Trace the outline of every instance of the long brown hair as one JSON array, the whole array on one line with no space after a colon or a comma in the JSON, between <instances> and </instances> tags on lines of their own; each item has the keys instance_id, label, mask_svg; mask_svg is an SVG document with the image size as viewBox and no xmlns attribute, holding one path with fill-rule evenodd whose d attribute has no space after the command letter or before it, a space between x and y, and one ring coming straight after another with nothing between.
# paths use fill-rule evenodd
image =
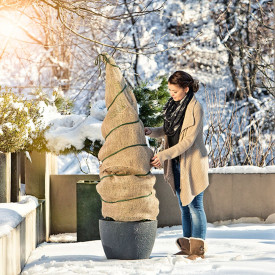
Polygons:
<instances>
[{"instance_id":1,"label":"long brown hair","mask_svg":"<svg viewBox=\"0 0 275 275\"><path fill-rule=\"evenodd\" d=\"M182 88L190 87L188 88L194 93L196 93L199 89L199 81L194 79L193 78L191 75L183 71L176 71L169 77L168 82L171 84L177 85Z\"/></svg>"}]
</instances>

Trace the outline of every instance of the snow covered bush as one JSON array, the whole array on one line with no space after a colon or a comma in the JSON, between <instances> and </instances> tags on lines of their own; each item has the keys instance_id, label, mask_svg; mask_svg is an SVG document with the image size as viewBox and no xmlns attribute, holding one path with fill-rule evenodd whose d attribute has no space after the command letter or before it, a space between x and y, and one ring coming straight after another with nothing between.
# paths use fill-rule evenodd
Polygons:
<instances>
[{"instance_id":1,"label":"snow covered bush","mask_svg":"<svg viewBox=\"0 0 275 275\"><path fill-rule=\"evenodd\" d=\"M96 103L91 109L91 115L80 114L76 114L70 111L70 106L68 106L68 99L59 97L55 95L51 98L47 97L41 92L38 96L41 119L47 127L44 133L46 143L44 150L60 155L72 153L77 154L84 151L97 157L98 151L102 145L101 140L103 139L100 130L103 118L104 109L99 116L99 109L100 102Z\"/></svg>"},{"instance_id":2,"label":"snow covered bush","mask_svg":"<svg viewBox=\"0 0 275 275\"><path fill-rule=\"evenodd\" d=\"M37 147L37 149L42 148L45 143L44 141L43 134L46 129L42 127L42 123L40 119L40 114L38 106L35 102L29 101L21 97L16 95L7 89L3 91L0 90L0 152L14 152L22 150L26 150L26 148L30 148Z\"/></svg>"},{"instance_id":3,"label":"snow covered bush","mask_svg":"<svg viewBox=\"0 0 275 275\"><path fill-rule=\"evenodd\" d=\"M52 97L47 96L40 88L34 91L30 99L19 96L7 89L0 93L0 151L5 152L14 152L23 150L28 151L42 151L51 152L57 154L77 153L83 151L89 152L91 154L96 155L99 149L98 146L99 141L92 140L93 131L89 135L89 125L92 131L91 125L99 121L92 118L88 118L84 115L71 114L72 104L60 91L54 89ZM86 138L88 134L90 139Z\"/></svg>"}]
</instances>

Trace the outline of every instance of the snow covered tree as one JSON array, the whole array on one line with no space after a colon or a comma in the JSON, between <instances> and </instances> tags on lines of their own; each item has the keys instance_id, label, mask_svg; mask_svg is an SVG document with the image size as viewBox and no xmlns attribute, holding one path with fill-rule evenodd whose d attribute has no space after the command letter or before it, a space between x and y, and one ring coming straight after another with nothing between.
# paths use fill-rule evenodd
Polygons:
<instances>
[{"instance_id":1,"label":"snow covered tree","mask_svg":"<svg viewBox=\"0 0 275 275\"><path fill-rule=\"evenodd\" d=\"M70 96L81 104L75 106L77 112L87 112L89 107L89 101L95 101L102 98L103 91L102 86L103 79L98 77L99 68L94 65L94 61L99 53L107 51L120 56L119 52L123 53L127 61L125 65L129 67L131 63L130 55L138 58L139 54L145 54L154 52L157 44L153 40L150 45L141 43L137 39L137 44L132 45L128 38L133 36L138 37L135 27L142 17L160 12L163 7L163 2L145 0L137 2L129 1L120 2L114 1L75 1L48 0L44 1L0 1L0 36L8 37L0 51L0 56L5 58L0 66L8 59L9 67L5 66L5 74L0 79L3 85L17 87L19 91L29 92L32 87L41 86L51 94L53 89L59 86L65 93L70 88ZM3 31L2 26L9 24L17 33L16 37ZM10 84L9 77L13 74L19 74L20 82Z\"/></svg>"},{"instance_id":2,"label":"snow covered tree","mask_svg":"<svg viewBox=\"0 0 275 275\"><path fill-rule=\"evenodd\" d=\"M160 127L163 123L163 118L162 111L164 106L167 102L170 97L168 90L168 82L166 77L162 77L158 80L160 81L158 87L149 87L145 84L138 87L134 89L134 93L136 98L139 105L139 117L145 126L152 127Z\"/></svg>"},{"instance_id":3,"label":"snow covered tree","mask_svg":"<svg viewBox=\"0 0 275 275\"><path fill-rule=\"evenodd\" d=\"M216 2L215 14L213 14L216 25L216 32L220 39L222 44L226 47L228 55L228 64L235 89L229 96L233 96L240 100L246 97L256 96L255 92L257 88L271 87L274 87L274 77L273 72L272 55L274 57L272 28L273 6L271 1L254 1L238 0L230 1L220 0Z\"/></svg>"}]
</instances>

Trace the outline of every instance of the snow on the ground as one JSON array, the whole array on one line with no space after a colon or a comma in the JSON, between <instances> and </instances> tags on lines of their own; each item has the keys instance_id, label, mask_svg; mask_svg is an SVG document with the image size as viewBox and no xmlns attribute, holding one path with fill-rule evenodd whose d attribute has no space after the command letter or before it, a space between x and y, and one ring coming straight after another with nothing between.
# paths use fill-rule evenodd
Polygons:
<instances>
[{"instance_id":1,"label":"snow on the ground","mask_svg":"<svg viewBox=\"0 0 275 275\"><path fill-rule=\"evenodd\" d=\"M59 233L61 234L52 235L50 236L49 241L49 242L54 243L65 243L76 242L77 238L77 233Z\"/></svg>"},{"instance_id":2,"label":"snow on the ground","mask_svg":"<svg viewBox=\"0 0 275 275\"><path fill-rule=\"evenodd\" d=\"M195 261L190 261L184 256L173 256L178 250L175 244L175 240L182 235L181 226L166 227L158 229L155 244L150 259L140 260L107 260L100 241L96 241L68 243L61 243L62 241L76 239L76 235L65 234L58 236L52 236L52 241L58 241L59 238L60 243L43 243L37 249L33 251L28 261L21 274L23 275L40 274L64 274L68 275L73 274L108 274L123 275L138 274L142 275L147 274L212 274L244 274L248 275L259 274L275 274L275 224L251 224L239 223L241 224L221 225L217 226L212 224L208 224L207 238L208 248L205 259L199 259Z\"/></svg>"},{"instance_id":3,"label":"snow on the ground","mask_svg":"<svg viewBox=\"0 0 275 275\"><path fill-rule=\"evenodd\" d=\"M223 174L236 173L242 174L257 173L275 173L275 166L268 166L264 167L250 166L246 165L248 166L236 166L218 167L209 169L209 172L212 173L219 173Z\"/></svg>"},{"instance_id":4,"label":"snow on the ground","mask_svg":"<svg viewBox=\"0 0 275 275\"><path fill-rule=\"evenodd\" d=\"M38 199L32 196L28 195L26 196L22 196L20 202L14 203L0 203L0 237L9 234L11 230L17 226L23 219L23 217L24 217L38 206Z\"/></svg>"}]
</instances>

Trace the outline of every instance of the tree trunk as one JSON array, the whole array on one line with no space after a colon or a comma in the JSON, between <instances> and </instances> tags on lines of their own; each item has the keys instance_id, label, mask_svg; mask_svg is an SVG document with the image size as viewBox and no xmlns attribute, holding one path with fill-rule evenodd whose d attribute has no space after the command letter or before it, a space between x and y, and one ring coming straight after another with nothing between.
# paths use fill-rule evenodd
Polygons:
<instances>
[{"instance_id":1,"label":"tree trunk","mask_svg":"<svg viewBox=\"0 0 275 275\"><path fill-rule=\"evenodd\" d=\"M21 174L20 167L21 161L20 163L20 158L21 154L18 152L14 153L11 153L11 202L16 202L20 201Z\"/></svg>"},{"instance_id":2,"label":"tree trunk","mask_svg":"<svg viewBox=\"0 0 275 275\"><path fill-rule=\"evenodd\" d=\"M136 85L140 86L139 85L139 81L138 68L138 60L139 56L138 43L135 33L132 33L133 42L136 54L135 59L134 68ZM129 8L126 0L124 0L124 3L126 7L127 11L129 14L131 18L131 21L132 27L133 29L136 22Z\"/></svg>"},{"instance_id":3,"label":"tree trunk","mask_svg":"<svg viewBox=\"0 0 275 275\"><path fill-rule=\"evenodd\" d=\"M11 194L11 153L4 153L0 152L0 203L8 203L10 202Z\"/></svg>"},{"instance_id":4,"label":"tree trunk","mask_svg":"<svg viewBox=\"0 0 275 275\"><path fill-rule=\"evenodd\" d=\"M273 29L274 43L273 47L275 50L275 0L273 0L273 6L274 18L273 16L274 20ZM274 71L274 84L275 82L275 54L273 51L273 55L274 69L273 67ZM273 93L275 93L274 91Z\"/></svg>"},{"instance_id":5,"label":"tree trunk","mask_svg":"<svg viewBox=\"0 0 275 275\"><path fill-rule=\"evenodd\" d=\"M234 59L233 52L228 50L227 49L228 55L228 63L232 79L233 82L235 86L236 90L236 91L234 96L237 98L243 99L243 92L241 88L240 82L236 73L236 71L234 67Z\"/></svg>"}]
</instances>

